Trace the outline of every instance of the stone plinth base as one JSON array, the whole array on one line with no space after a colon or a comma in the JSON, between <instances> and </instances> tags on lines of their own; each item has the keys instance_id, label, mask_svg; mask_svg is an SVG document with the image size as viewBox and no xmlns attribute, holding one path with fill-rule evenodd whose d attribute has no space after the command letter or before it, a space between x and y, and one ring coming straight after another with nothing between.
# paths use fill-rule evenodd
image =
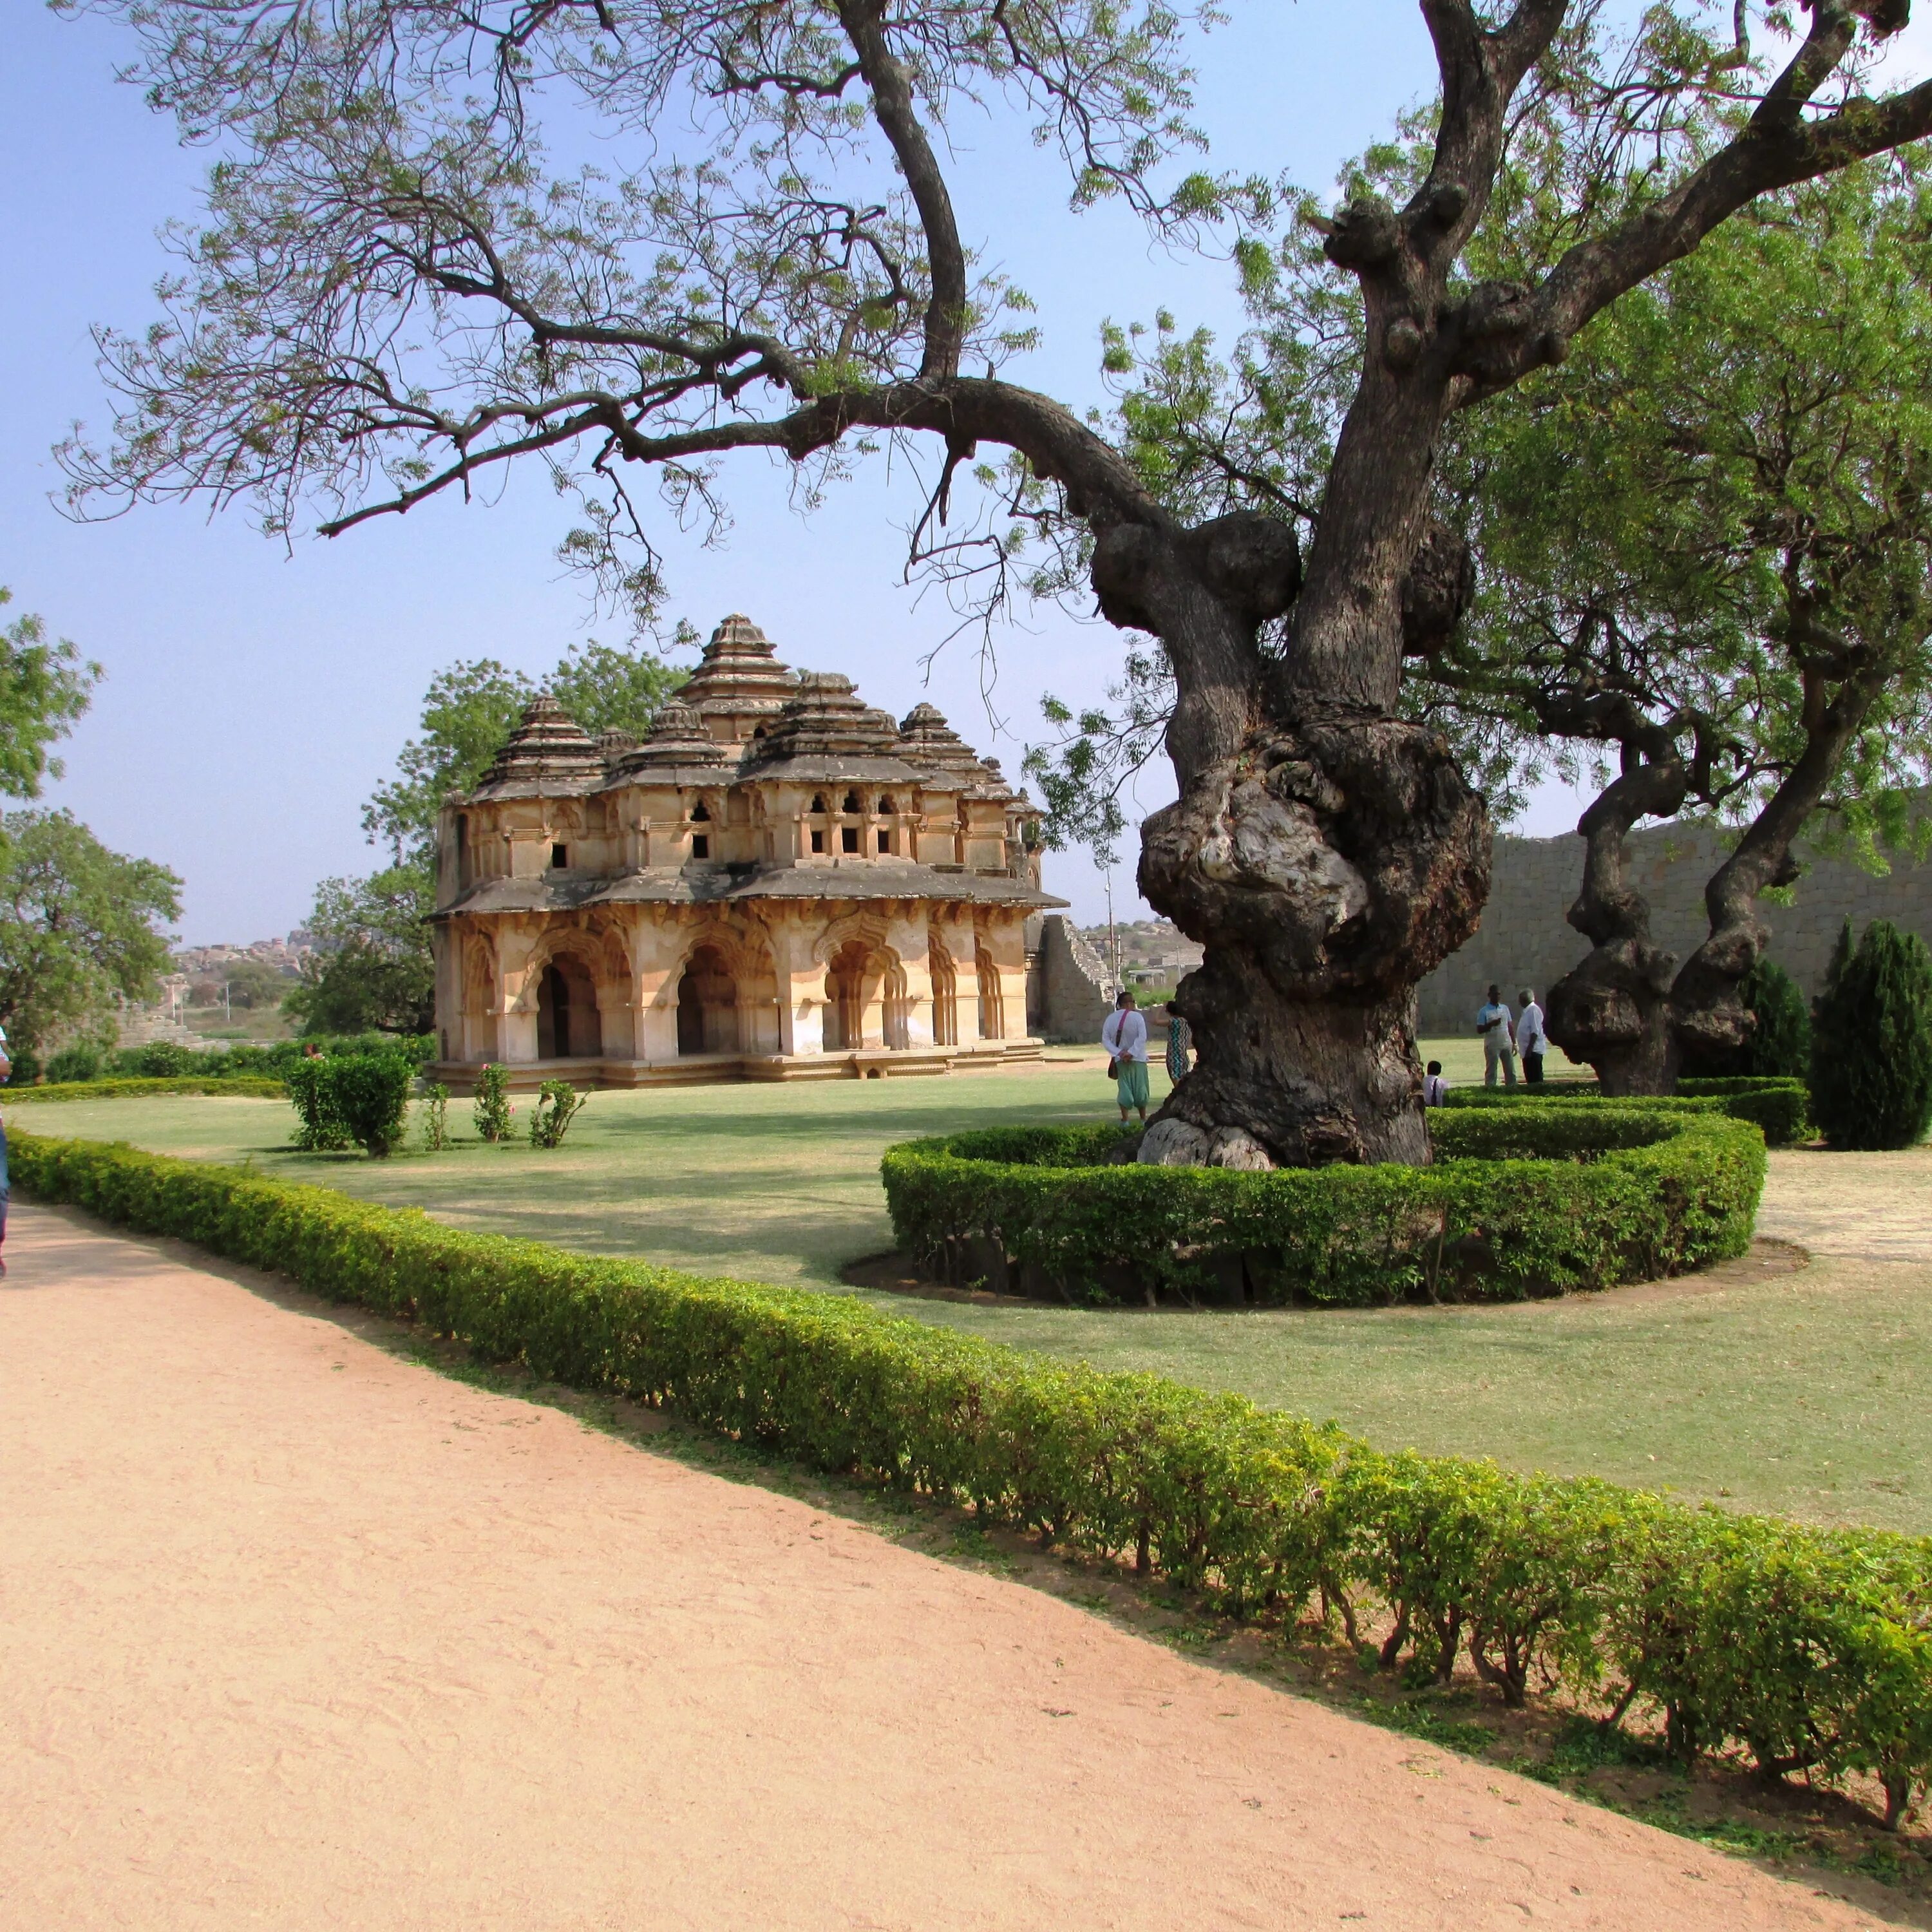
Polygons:
<instances>
[{"instance_id":1,"label":"stone plinth base","mask_svg":"<svg viewBox=\"0 0 1932 1932\"><path fill-rule=\"evenodd\" d=\"M754 1081L774 1082L882 1078L945 1074L1038 1061L1044 1042L1030 1038L952 1048L932 1047L901 1050L871 1048L794 1055L713 1054L688 1055L657 1062L620 1058L561 1058L506 1064L512 1093L532 1094L547 1080L564 1078L579 1089L601 1090L684 1086ZM431 1062L422 1070L425 1081L442 1083L456 1096L472 1094L479 1066L472 1062Z\"/></svg>"}]
</instances>

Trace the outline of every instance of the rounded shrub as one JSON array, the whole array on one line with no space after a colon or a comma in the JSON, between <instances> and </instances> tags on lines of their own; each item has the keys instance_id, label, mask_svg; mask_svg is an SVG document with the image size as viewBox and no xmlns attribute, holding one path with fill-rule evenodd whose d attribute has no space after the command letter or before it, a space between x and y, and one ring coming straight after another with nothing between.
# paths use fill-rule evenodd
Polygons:
<instances>
[{"instance_id":1,"label":"rounded shrub","mask_svg":"<svg viewBox=\"0 0 1932 1932\"><path fill-rule=\"evenodd\" d=\"M1854 949L1850 921L1842 930L1814 1021L1810 1084L1815 1118L1833 1147L1861 1150L1896 1149L1917 1144L1932 1125L1932 951L1916 936L1881 920L1870 923Z\"/></svg>"},{"instance_id":2,"label":"rounded shrub","mask_svg":"<svg viewBox=\"0 0 1932 1932\"><path fill-rule=\"evenodd\" d=\"M1146 1304L1374 1306L1408 1300L1518 1299L1671 1274L1742 1252L1748 1247L1765 1170L1764 1137L1755 1126L1719 1113L1715 1102L1564 1103L1446 1109L1432 1122L1438 1159L1432 1167L1344 1166L1260 1173L1142 1165L1131 1159L1131 1142L1114 1126L987 1129L893 1147L882 1162L887 1199L901 1246L942 1280L1091 1305Z\"/></svg>"},{"instance_id":3,"label":"rounded shrub","mask_svg":"<svg viewBox=\"0 0 1932 1932\"><path fill-rule=\"evenodd\" d=\"M89 1043L76 1043L60 1049L49 1058L46 1068L46 1079L53 1083L71 1083L95 1081L101 1078L106 1058L99 1046Z\"/></svg>"}]
</instances>

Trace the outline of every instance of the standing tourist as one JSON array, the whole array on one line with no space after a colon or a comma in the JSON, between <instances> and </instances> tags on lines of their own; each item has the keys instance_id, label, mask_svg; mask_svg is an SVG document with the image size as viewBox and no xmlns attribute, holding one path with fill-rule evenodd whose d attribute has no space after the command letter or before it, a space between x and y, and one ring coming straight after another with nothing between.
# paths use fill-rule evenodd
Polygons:
<instances>
[{"instance_id":1,"label":"standing tourist","mask_svg":"<svg viewBox=\"0 0 1932 1932\"><path fill-rule=\"evenodd\" d=\"M1169 1021L1166 1055L1166 1068L1172 1083L1178 1084L1190 1071L1190 1031L1176 1004L1170 1000L1165 1007Z\"/></svg>"},{"instance_id":2,"label":"standing tourist","mask_svg":"<svg viewBox=\"0 0 1932 1932\"><path fill-rule=\"evenodd\" d=\"M1509 1008L1501 1000L1498 985L1490 985L1487 1003L1478 1010L1475 1029L1485 1048L1485 1085L1492 1088L1497 1086L1499 1064L1507 1086L1513 1089L1517 1084L1515 1063L1515 1044Z\"/></svg>"},{"instance_id":3,"label":"standing tourist","mask_svg":"<svg viewBox=\"0 0 1932 1932\"><path fill-rule=\"evenodd\" d=\"M1424 1107L1439 1107L1445 1105L1448 1084L1442 1072L1442 1064L1438 1060L1432 1060L1427 1063L1424 1095Z\"/></svg>"},{"instance_id":4,"label":"standing tourist","mask_svg":"<svg viewBox=\"0 0 1932 1932\"><path fill-rule=\"evenodd\" d=\"M1515 1023L1515 1042L1521 1058L1525 1081L1528 1085L1540 1086L1544 1083L1544 1055L1548 1045L1543 1010L1536 1001L1532 989L1524 988L1520 993L1520 1010Z\"/></svg>"},{"instance_id":5,"label":"standing tourist","mask_svg":"<svg viewBox=\"0 0 1932 1932\"><path fill-rule=\"evenodd\" d=\"M1130 1107L1136 1110L1144 1126L1149 1096L1147 1024L1130 992L1123 989L1116 998L1115 1009L1103 1024L1100 1042L1110 1055L1109 1071L1115 1082L1121 1121L1125 1125Z\"/></svg>"}]
</instances>

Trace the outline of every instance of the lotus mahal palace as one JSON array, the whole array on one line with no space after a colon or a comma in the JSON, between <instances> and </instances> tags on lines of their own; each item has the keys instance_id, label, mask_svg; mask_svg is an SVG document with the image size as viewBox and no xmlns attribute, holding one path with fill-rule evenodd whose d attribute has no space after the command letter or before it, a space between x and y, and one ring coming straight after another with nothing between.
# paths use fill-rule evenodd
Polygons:
<instances>
[{"instance_id":1,"label":"lotus mahal palace","mask_svg":"<svg viewBox=\"0 0 1932 1932\"><path fill-rule=\"evenodd\" d=\"M954 734L934 707L922 703L899 723L862 703L845 676L788 669L757 626L735 615L718 626L694 675L661 710L647 739L587 736L547 695L537 698L480 784L443 808L434 932L440 1060L432 1075L463 1090L484 1062L504 1063L519 1088L562 1074L581 1086L933 1072L1037 1056L1058 993L1067 1026L1087 1036L1104 1008L1092 958L1041 887L1035 807Z\"/></svg>"}]
</instances>

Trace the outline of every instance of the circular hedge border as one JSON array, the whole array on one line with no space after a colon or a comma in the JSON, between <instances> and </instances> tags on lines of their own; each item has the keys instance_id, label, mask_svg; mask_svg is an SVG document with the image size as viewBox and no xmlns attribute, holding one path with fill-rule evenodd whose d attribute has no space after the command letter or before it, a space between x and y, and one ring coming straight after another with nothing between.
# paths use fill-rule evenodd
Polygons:
<instances>
[{"instance_id":1,"label":"circular hedge border","mask_svg":"<svg viewBox=\"0 0 1932 1932\"><path fill-rule=\"evenodd\" d=\"M1406 1301L1519 1300L1678 1274L1744 1252L1766 1171L1764 1138L1756 1126L1696 1105L1574 1101L1439 1112L1432 1119L1438 1162L1429 1168L1389 1164L1262 1172L1142 1165L1121 1156L1132 1138L1111 1125L987 1129L895 1145L881 1162L885 1190L900 1247L937 1280L1081 1305L1380 1306Z\"/></svg>"},{"instance_id":2,"label":"circular hedge border","mask_svg":"<svg viewBox=\"0 0 1932 1932\"><path fill-rule=\"evenodd\" d=\"M1752 1122L1761 1129L1769 1147L1789 1146L1810 1138L1816 1132L1810 1120L1810 1093L1804 1081L1790 1077L1730 1076L1682 1079L1670 1097L1628 1097L1618 1104L1665 1108L1692 1106ZM1444 1104L1451 1108L1515 1105L1556 1100L1602 1099L1600 1088L1595 1082L1549 1082L1538 1087L1451 1088Z\"/></svg>"}]
</instances>

